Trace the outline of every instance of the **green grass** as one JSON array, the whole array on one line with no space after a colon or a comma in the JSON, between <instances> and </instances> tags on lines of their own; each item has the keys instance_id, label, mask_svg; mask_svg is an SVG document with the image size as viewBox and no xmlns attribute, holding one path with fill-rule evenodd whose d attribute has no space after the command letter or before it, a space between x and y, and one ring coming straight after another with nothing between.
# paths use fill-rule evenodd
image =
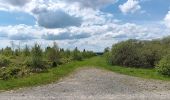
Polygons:
<instances>
[{"instance_id":1,"label":"green grass","mask_svg":"<svg viewBox=\"0 0 170 100\"><path fill-rule=\"evenodd\" d=\"M166 81L170 80L170 77L166 77L158 74L154 69L142 69L132 68L128 68L117 66L113 66L109 65L103 57L92 57L94 58L87 59L83 61L78 62L78 61L73 62L63 65L60 66L56 68L49 69L49 71L45 73L41 73L32 75L22 78L7 80L9 81L0 80L0 90L4 90L15 89L23 87L35 86L45 84L51 83L56 81L64 77L69 75L71 73L75 71L76 69L84 67L93 67L108 70L119 73L129 75L143 78L152 79L166 80Z\"/></svg>"},{"instance_id":2,"label":"green grass","mask_svg":"<svg viewBox=\"0 0 170 100\"><path fill-rule=\"evenodd\" d=\"M96 57L98 58L94 58L92 59L96 59L97 63L93 65L98 66L100 67L98 68L101 68L115 72L122 74L133 76L138 77L149 79L155 79L159 80L170 81L170 77L161 75L157 73L158 72L154 69L149 69L137 68L123 67L119 66L115 66L109 65L105 59L101 57Z\"/></svg>"}]
</instances>

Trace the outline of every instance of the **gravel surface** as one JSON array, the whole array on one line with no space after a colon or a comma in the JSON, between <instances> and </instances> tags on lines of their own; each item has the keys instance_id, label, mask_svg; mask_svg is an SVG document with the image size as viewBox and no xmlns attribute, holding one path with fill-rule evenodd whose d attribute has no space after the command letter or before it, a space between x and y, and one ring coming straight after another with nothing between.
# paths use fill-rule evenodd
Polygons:
<instances>
[{"instance_id":1,"label":"gravel surface","mask_svg":"<svg viewBox=\"0 0 170 100\"><path fill-rule=\"evenodd\" d=\"M85 69L80 69L78 70L73 74L68 77L63 79L58 82L46 85L35 87L29 88L25 88L17 90L9 91L0 93L0 100L170 100L170 82L166 82L154 80L149 80L130 76L124 75L119 74L103 70L92 68L83 68Z\"/></svg>"}]
</instances>

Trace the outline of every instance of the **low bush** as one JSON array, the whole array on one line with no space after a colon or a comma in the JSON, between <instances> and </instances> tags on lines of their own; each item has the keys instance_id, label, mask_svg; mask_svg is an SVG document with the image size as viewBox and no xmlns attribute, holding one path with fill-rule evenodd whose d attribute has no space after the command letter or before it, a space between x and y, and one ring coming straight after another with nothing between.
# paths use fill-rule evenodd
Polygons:
<instances>
[{"instance_id":1,"label":"low bush","mask_svg":"<svg viewBox=\"0 0 170 100\"><path fill-rule=\"evenodd\" d=\"M83 59L83 57L79 54L78 54L74 56L73 59L73 60L82 61Z\"/></svg>"},{"instance_id":2,"label":"low bush","mask_svg":"<svg viewBox=\"0 0 170 100\"><path fill-rule=\"evenodd\" d=\"M168 56L163 57L159 62L156 68L156 69L159 73L163 75L167 75L170 76L170 55L166 55Z\"/></svg>"},{"instance_id":3,"label":"low bush","mask_svg":"<svg viewBox=\"0 0 170 100\"><path fill-rule=\"evenodd\" d=\"M109 62L111 62L111 64L116 65L118 65L130 67L143 67L144 65L144 63L140 63L144 61L143 60L139 52L138 47L140 45L138 45L136 40L130 40L128 41L123 42L113 45L112 50L110 54L111 54Z\"/></svg>"},{"instance_id":4,"label":"low bush","mask_svg":"<svg viewBox=\"0 0 170 100\"><path fill-rule=\"evenodd\" d=\"M7 80L11 78L11 76L7 69L4 67L0 69L0 79L5 80Z\"/></svg>"},{"instance_id":5,"label":"low bush","mask_svg":"<svg viewBox=\"0 0 170 100\"><path fill-rule=\"evenodd\" d=\"M11 63L10 59L4 56L0 56L0 67L6 67Z\"/></svg>"},{"instance_id":6,"label":"low bush","mask_svg":"<svg viewBox=\"0 0 170 100\"><path fill-rule=\"evenodd\" d=\"M25 76L29 74L31 72L27 69L25 68L27 67L22 67L15 65L10 65L10 66L5 68L5 67L0 69L0 78L4 80L7 80L13 78L17 78Z\"/></svg>"},{"instance_id":7,"label":"low bush","mask_svg":"<svg viewBox=\"0 0 170 100\"><path fill-rule=\"evenodd\" d=\"M168 46L164 45L162 45L160 41L149 41L131 40L127 40L129 41L124 41L113 45L111 50L109 54L105 53L106 54L108 55L109 59L107 57L107 59L112 65L116 65L128 67L146 68L155 68L156 65L165 54L169 51Z\"/></svg>"},{"instance_id":8,"label":"low bush","mask_svg":"<svg viewBox=\"0 0 170 100\"><path fill-rule=\"evenodd\" d=\"M42 72L48 70L46 69L52 66L52 63L44 60L41 61L36 59L33 59L29 57L27 58L26 58L23 64L23 66L25 66L31 70L31 72Z\"/></svg>"},{"instance_id":9,"label":"low bush","mask_svg":"<svg viewBox=\"0 0 170 100\"><path fill-rule=\"evenodd\" d=\"M84 50L83 52L79 50L78 50L77 46L74 51L68 50L65 51L65 50L61 48L60 49L55 41L52 47L49 46L44 50L40 45L36 43L32 48L29 48L26 44L25 48L20 48L8 47L0 49L0 79L7 80L12 78L16 78L21 77L35 73L43 72L47 72L48 70L48 68L56 67L59 65L68 63L74 60L78 60L80 61L84 59L89 58L95 55L96 54L91 51L88 51Z\"/></svg>"},{"instance_id":10,"label":"low bush","mask_svg":"<svg viewBox=\"0 0 170 100\"><path fill-rule=\"evenodd\" d=\"M50 66L55 67L61 64L61 55L59 51L57 46L53 46L53 48L51 48L49 47L46 51L47 59L48 59L51 64L52 62L52 65Z\"/></svg>"},{"instance_id":11,"label":"low bush","mask_svg":"<svg viewBox=\"0 0 170 100\"><path fill-rule=\"evenodd\" d=\"M61 60L61 64L65 64L71 62L72 61L72 57L67 57L69 58L62 58Z\"/></svg>"}]
</instances>

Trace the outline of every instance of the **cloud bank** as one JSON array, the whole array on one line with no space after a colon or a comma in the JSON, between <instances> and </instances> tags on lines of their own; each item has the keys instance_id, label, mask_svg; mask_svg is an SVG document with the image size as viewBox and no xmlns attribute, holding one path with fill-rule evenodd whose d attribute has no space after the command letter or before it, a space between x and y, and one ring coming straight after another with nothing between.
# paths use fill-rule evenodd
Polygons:
<instances>
[{"instance_id":1,"label":"cloud bank","mask_svg":"<svg viewBox=\"0 0 170 100\"><path fill-rule=\"evenodd\" d=\"M124 22L116 18L115 17L114 13L108 13L101 10L103 8L107 6L114 6L115 3L119 2L119 0L0 0L0 10L8 12L23 12L28 14L32 16L36 19L36 24L31 26L27 25L20 24L18 25L0 26L0 41L6 42L4 40L12 41L11 40L17 41L32 40L27 44L33 44L33 42L37 42L42 44L44 46L49 44L55 41L62 47L67 48L73 48L77 46L82 49L86 48L92 50L98 51L102 51L107 46L111 47L112 44L121 41L129 39L147 39L147 40L155 38L159 38L168 35L170 35L170 31L166 27L162 27L161 24L157 24L157 26L137 24L130 22ZM121 14L125 16L128 14L132 14L138 12L143 8L140 4L140 0L128 0L118 6L118 8L122 12ZM165 25L170 28L170 13L169 11L163 20Z\"/></svg>"},{"instance_id":2,"label":"cloud bank","mask_svg":"<svg viewBox=\"0 0 170 100\"><path fill-rule=\"evenodd\" d=\"M119 5L119 7L122 13L126 14L129 13L133 13L141 9L141 6L139 4L139 0L127 0L127 2L123 3L125 4Z\"/></svg>"},{"instance_id":3,"label":"cloud bank","mask_svg":"<svg viewBox=\"0 0 170 100\"><path fill-rule=\"evenodd\" d=\"M47 28L63 28L71 26L80 26L82 22L81 18L79 17L72 16L61 10L57 10L53 11L54 10L49 10L37 11L35 8L33 12L34 12L34 13L37 17L37 23L41 26Z\"/></svg>"},{"instance_id":4,"label":"cloud bank","mask_svg":"<svg viewBox=\"0 0 170 100\"><path fill-rule=\"evenodd\" d=\"M81 4L79 5L83 7L96 8L94 9L100 8L107 5L113 4L119 0L64 0L67 2L72 3L76 3Z\"/></svg>"},{"instance_id":5,"label":"cloud bank","mask_svg":"<svg viewBox=\"0 0 170 100\"><path fill-rule=\"evenodd\" d=\"M23 6L28 3L32 1L30 0L0 0L0 2L8 4L15 6Z\"/></svg>"},{"instance_id":6,"label":"cloud bank","mask_svg":"<svg viewBox=\"0 0 170 100\"><path fill-rule=\"evenodd\" d=\"M165 26L166 25L169 29L170 27L170 12L169 10L164 19Z\"/></svg>"}]
</instances>

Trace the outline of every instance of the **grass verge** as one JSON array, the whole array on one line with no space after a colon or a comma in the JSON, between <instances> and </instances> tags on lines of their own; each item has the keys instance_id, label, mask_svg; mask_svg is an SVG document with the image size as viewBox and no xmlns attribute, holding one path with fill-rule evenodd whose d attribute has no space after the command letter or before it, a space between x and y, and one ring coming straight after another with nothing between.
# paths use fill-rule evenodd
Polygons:
<instances>
[{"instance_id":1,"label":"grass verge","mask_svg":"<svg viewBox=\"0 0 170 100\"><path fill-rule=\"evenodd\" d=\"M153 79L166 80L166 81L170 80L170 77L163 76L158 74L154 69L142 69L132 68L128 68L117 66L113 66L109 65L103 57L92 57L94 58L87 59L83 61L78 62L78 61L73 62L63 65L60 66L55 68L49 69L49 71L45 73L42 73L31 75L27 77L15 79L8 80L6 81L0 80L0 90L4 90L15 89L25 87L34 86L51 83L56 81L64 77L69 75L69 74L73 72L78 68L85 67L92 67L104 69L119 73L133 76L145 78L149 79Z\"/></svg>"}]
</instances>

